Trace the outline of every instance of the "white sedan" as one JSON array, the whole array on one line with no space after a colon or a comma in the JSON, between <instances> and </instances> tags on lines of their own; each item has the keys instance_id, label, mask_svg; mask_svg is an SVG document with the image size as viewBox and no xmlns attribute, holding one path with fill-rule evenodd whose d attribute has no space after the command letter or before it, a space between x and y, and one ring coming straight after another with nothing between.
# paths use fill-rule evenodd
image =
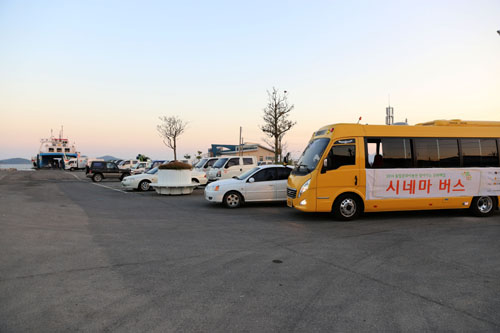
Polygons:
<instances>
[{"instance_id":1,"label":"white sedan","mask_svg":"<svg viewBox=\"0 0 500 333\"><path fill-rule=\"evenodd\" d=\"M128 190L133 190L137 189L141 191L149 191L151 183L157 183L157 174L158 168L156 167L143 174L134 175L123 178L121 183L124 188Z\"/></svg>"},{"instance_id":2,"label":"white sedan","mask_svg":"<svg viewBox=\"0 0 500 333\"><path fill-rule=\"evenodd\" d=\"M278 165L262 165L254 168L235 178L216 181L208 185L205 189L205 199L211 202L224 203L227 207L232 208L238 207L245 202L258 201L286 201L287 180L292 168L288 166Z\"/></svg>"},{"instance_id":3,"label":"white sedan","mask_svg":"<svg viewBox=\"0 0 500 333\"><path fill-rule=\"evenodd\" d=\"M208 180L205 172L195 169L193 169L191 174L192 180L192 182L201 185L206 185Z\"/></svg>"}]
</instances>

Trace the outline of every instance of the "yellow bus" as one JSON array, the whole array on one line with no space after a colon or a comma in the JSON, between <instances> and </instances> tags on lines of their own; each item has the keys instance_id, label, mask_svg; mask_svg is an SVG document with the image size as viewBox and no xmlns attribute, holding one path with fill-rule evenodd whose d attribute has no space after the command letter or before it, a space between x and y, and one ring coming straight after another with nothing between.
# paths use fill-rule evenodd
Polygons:
<instances>
[{"instance_id":1,"label":"yellow bus","mask_svg":"<svg viewBox=\"0 0 500 333\"><path fill-rule=\"evenodd\" d=\"M287 185L287 205L306 212L331 212L339 220L351 220L366 212L469 208L476 216L490 216L499 208L500 185L500 122L463 121L459 120L439 120L411 126L383 125L339 124L325 126L314 132L310 141L289 177Z\"/></svg>"}]
</instances>

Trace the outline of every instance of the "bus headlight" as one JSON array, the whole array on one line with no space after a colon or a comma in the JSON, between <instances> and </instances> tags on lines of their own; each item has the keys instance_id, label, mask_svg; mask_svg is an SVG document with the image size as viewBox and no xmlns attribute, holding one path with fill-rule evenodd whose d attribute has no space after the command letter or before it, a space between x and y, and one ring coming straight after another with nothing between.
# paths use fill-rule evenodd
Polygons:
<instances>
[{"instance_id":1,"label":"bus headlight","mask_svg":"<svg viewBox=\"0 0 500 333\"><path fill-rule=\"evenodd\" d=\"M311 179L308 180L304 183L300 189L298 196L300 198L303 193L307 190L308 190L310 182Z\"/></svg>"}]
</instances>

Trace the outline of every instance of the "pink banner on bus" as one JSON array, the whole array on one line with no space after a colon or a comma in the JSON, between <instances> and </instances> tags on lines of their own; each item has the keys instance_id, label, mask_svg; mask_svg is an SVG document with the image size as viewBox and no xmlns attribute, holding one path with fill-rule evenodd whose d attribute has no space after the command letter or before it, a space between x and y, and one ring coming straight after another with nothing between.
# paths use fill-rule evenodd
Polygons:
<instances>
[{"instance_id":1,"label":"pink banner on bus","mask_svg":"<svg viewBox=\"0 0 500 333\"><path fill-rule=\"evenodd\" d=\"M385 199L392 198L415 198L438 197L473 196L484 195L500 195L500 168L473 168L469 169L366 169L366 192L367 200Z\"/></svg>"}]
</instances>

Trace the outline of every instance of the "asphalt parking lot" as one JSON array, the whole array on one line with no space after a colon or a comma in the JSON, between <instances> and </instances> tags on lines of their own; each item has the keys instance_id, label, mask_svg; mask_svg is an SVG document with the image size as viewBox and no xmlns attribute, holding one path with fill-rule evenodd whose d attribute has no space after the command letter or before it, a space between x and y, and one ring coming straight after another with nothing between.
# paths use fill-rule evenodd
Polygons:
<instances>
[{"instance_id":1,"label":"asphalt parking lot","mask_svg":"<svg viewBox=\"0 0 500 333\"><path fill-rule=\"evenodd\" d=\"M88 331L228 332L315 331L369 332L406 331L500 331L500 214L485 218L472 217L465 211L442 211L368 214L355 222L334 222L328 214L306 214L286 207L284 203L250 204L234 211L204 201L202 189L196 189L191 196L159 196L153 190L147 193L122 191L118 182L110 181L94 184L79 172L36 171L32 172L0 172L0 332L81 330Z\"/></svg>"}]
</instances>

